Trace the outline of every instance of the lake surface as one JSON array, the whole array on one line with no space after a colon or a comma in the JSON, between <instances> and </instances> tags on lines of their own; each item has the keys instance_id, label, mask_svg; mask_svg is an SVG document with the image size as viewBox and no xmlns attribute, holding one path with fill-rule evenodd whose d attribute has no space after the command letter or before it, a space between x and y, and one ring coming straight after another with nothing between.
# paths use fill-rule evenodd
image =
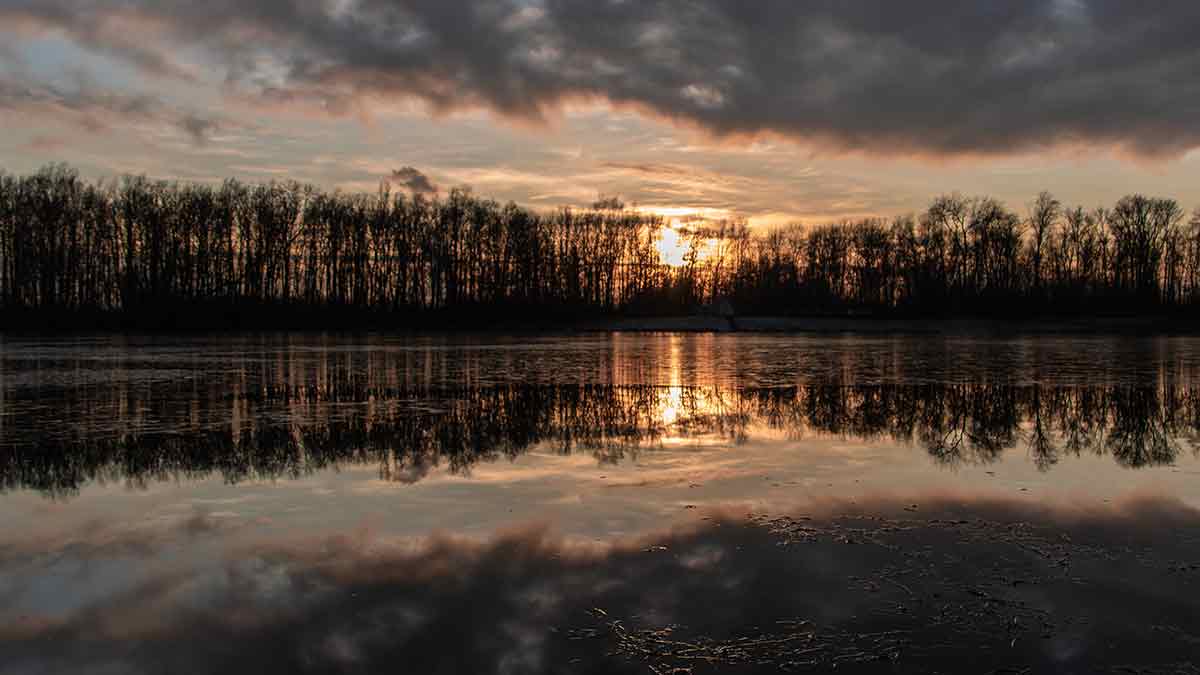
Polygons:
<instances>
[{"instance_id":1,"label":"lake surface","mask_svg":"<svg viewBox=\"0 0 1200 675\"><path fill-rule=\"evenodd\" d=\"M1164 522L1187 522L1200 501L1200 338L816 336L669 334L413 337L270 334L206 337L3 337L0 352L0 672L53 672L86 666L94 672L256 672L273 666L316 672L365 672L401 662L400 672L607 672L622 666L644 673L648 664L605 648L587 649L591 606L567 610L567 598L624 593L634 622L651 629L716 621L712 605L684 610L689 593L655 597L664 582L651 574L637 583L619 558L690 547L653 575L703 569L726 545L763 550L754 564L771 559L762 532L796 530L761 526L773 516L875 507L901 518L933 508L980 509L1061 523L1067 510L1149 532ZM1034 641L1018 664L1089 653L1071 632L1068 642ZM838 602L809 600L805 611L839 627ZM726 536L759 522L735 545L710 532L724 522ZM519 598L497 596L497 586L520 586ZM732 614L710 634L746 623ZM727 574L710 575L716 588L732 588ZM615 644L628 646L632 633L618 631Z\"/></svg>"}]
</instances>

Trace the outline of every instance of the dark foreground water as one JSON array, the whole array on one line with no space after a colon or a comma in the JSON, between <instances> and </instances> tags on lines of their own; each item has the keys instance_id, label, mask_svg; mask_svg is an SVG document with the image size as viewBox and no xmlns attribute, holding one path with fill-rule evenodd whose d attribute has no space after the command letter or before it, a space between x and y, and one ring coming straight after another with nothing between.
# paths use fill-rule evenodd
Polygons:
<instances>
[{"instance_id":1,"label":"dark foreground water","mask_svg":"<svg viewBox=\"0 0 1200 675\"><path fill-rule=\"evenodd\" d=\"M875 672L1195 672L1200 638L1200 339L1062 338L824 337L644 334L607 336L406 338L279 335L195 338L2 339L0 377L0 673L473 672L748 672L788 670Z\"/></svg>"}]
</instances>

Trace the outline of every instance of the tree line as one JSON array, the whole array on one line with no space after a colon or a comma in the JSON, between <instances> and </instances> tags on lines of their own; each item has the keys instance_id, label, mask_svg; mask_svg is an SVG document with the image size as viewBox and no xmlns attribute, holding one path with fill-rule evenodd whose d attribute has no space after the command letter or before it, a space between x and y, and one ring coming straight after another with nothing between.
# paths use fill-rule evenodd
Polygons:
<instances>
[{"instance_id":1,"label":"tree line","mask_svg":"<svg viewBox=\"0 0 1200 675\"><path fill-rule=\"evenodd\" d=\"M936 198L923 213L887 219L873 218L814 227L795 225L760 235L741 225L700 232L717 243L718 250L694 270L684 269L710 297L730 297L739 309L761 312L864 312L962 315L966 314L1103 313L1112 311L1171 312L1194 307L1200 299L1200 209L1188 220L1176 200L1133 195L1122 197L1112 208L1068 208L1046 191L1035 197L1024 217L993 198L946 195Z\"/></svg>"},{"instance_id":2,"label":"tree line","mask_svg":"<svg viewBox=\"0 0 1200 675\"><path fill-rule=\"evenodd\" d=\"M159 181L133 176L110 182L86 182L71 168L56 164L24 177L0 173L0 309L11 318L115 317L132 321L224 322L255 318L266 322L300 316L391 317L581 317L613 314L688 313L727 300L741 313L792 315L830 313L965 315L1042 313L1177 312L1200 303L1200 210L1189 219L1176 200L1130 195L1104 208L1067 207L1047 193L1039 194L1020 215L993 198L944 195L919 214L812 226L795 225L757 233L740 220L679 228L691 248L682 266L664 265L656 244L666 223L659 217L627 209L616 199L601 200L589 208L540 212L476 196L461 188L435 199L382 187L375 195L328 192L294 182L249 185L231 179L218 186Z\"/></svg>"}]
</instances>

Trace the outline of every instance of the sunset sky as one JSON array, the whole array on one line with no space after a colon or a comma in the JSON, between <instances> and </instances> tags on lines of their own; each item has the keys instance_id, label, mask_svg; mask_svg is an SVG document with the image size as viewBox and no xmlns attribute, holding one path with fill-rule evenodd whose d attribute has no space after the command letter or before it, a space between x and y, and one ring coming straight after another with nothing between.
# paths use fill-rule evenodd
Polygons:
<instances>
[{"instance_id":1,"label":"sunset sky","mask_svg":"<svg viewBox=\"0 0 1200 675\"><path fill-rule=\"evenodd\" d=\"M1048 188L1068 204L1101 205L1134 191L1177 198L1189 210L1200 203L1200 1L1065 0L814 2L723 0L492 0L471 3L432 0L0 0L0 169L25 173L51 161L67 161L92 178L130 173L200 181L295 179L330 188L373 191L384 178L422 192L466 185L477 193L538 208L586 204L605 194L670 216L745 217L754 225L910 212L944 191L993 195L1022 212L1037 191Z\"/></svg>"}]
</instances>

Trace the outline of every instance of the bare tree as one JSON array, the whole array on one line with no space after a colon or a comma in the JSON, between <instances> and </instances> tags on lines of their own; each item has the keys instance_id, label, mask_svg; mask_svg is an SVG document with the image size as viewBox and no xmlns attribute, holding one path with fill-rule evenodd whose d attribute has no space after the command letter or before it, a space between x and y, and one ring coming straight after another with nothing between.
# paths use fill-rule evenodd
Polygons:
<instances>
[{"instance_id":1,"label":"bare tree","mask_svg":"<svg viewBox=\"0 0 1200 675\"><path fill-rule=\"evenodd\" d=\"M1036 198L1031 206L1029 219L1031 235L1031 250L1033 283L1035 291L1040 292L1043 284L1043 261L1047 242L1052 236L1061 214L1061 203L1048 192L1042 191Z\"/></svg>"}]
</instances>

